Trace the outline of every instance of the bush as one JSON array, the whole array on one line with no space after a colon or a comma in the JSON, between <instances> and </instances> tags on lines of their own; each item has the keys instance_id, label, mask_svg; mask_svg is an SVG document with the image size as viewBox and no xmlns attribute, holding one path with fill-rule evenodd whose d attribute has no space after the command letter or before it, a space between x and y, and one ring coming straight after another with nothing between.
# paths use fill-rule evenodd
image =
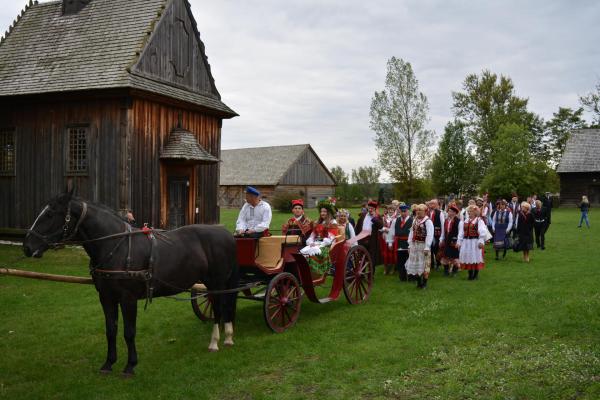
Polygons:
<instances>
[{"instance_id":1,"label":"bush","mask_svg":"<svg viewBox=\"0 0 600 400\"><path fill-rule=\"evenodd\" d=\"M291 208L291 201L295 199L301 198L304 196L301 196L297 193L282 192L274 195L271 200L271 204L273 208L279 211L284 212L290 212Z\"/></svg>"}]
</instances>

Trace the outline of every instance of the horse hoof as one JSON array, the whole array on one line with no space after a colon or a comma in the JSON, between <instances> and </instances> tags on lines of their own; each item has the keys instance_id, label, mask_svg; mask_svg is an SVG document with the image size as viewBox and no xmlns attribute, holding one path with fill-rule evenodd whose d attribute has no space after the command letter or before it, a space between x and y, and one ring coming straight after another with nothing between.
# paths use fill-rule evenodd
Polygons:
<instances>
[{"instance_id":1,"label":"horse hoof","mask_svg":"<svg viewBox=\"0 0 600 400\"><path fill-rule=\"evenodd\" d=\"M226 341L222 344L227 347L232 347L234 346L234 342L232 341Z\"/></svg>"},{"instance_id":2,"label":"horse hoof","mask_svg":"<svg viewBox=\"0 0 600 400\"><path fill-rule=\"evenodd\" d=\"M134 377L135 375L133 371L124 371L121 373L121 377L125 379L130 379Z\"/></svg>"},{"instance_id":3,"label":"horse hoof","mask_svg":"<svg viewBox=\"0 0 600 400\"><path fill-rule=\"evenodd\" d=\"M99 373L102 375L108 375L112 373L112 369L107 369L103 368L99 370Z\"/></svg>"},{"instance_id":4,"label":"horse hoof","mask_svg":"<svg viewBox=\"0 0 600 400\"><path fill-rule=\"evenodd\" d=\"M212 353L217 352L220 350L217 348L210 348L209 346L208 351Z\"/></svg>"}]
</instances>

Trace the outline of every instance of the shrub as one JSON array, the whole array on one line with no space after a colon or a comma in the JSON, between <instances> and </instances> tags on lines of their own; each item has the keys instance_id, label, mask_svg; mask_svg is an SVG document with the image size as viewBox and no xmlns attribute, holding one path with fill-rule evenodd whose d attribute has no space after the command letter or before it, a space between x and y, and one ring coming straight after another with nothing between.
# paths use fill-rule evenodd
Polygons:
<instances>
[{"instance_id":1,"label":"shrub","mask_svg":"<svg viewBox=\"0 0 600 400\"><path fill-rule=\"evenodd\" d=\"M302 198L298 193L281 192L274 195L271 199L271 204L273 208L279 211L284 212L289 212L291 209L291 201L295 199Z\"/></svg>"}]
</instances>

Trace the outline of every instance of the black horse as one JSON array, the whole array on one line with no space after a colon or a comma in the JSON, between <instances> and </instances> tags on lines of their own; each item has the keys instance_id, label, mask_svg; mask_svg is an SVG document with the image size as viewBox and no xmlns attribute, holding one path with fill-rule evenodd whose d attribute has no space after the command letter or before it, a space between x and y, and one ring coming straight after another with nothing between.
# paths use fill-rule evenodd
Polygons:
<instances>
[{"instance_id":1,"label":"black horse","mask_svg":"<svg viewBox=\"0 0 600 400\"><path fill-rule=\"evenodd\" d=\"M105 206L89 203L72 196L72 190L52 199L43 209L28 232L23 244L25 256L41 257L46 250L64 242L80 242L89 256L91 273L104 311L108 348L106 361L101 368L101 372L110 372L117 359L116 342L119 304L124 321L124 336L128 349L128 361L123 373L127 375L133 374L137 361L135 341L138 300L150 300L154 297L172 295L186 290L199 281L205 284L208 290L220 292L213 296L214 324L209 350L218 351L219 323L224 323L225 336L224 345L233 346L233 320L235 312L237 293L229 290L238 286L238 271L235 242L231 234L221 227L205 225L188 225L172 231L157 232L134 229L117 214Z\"/></svg>"}]
</instances>

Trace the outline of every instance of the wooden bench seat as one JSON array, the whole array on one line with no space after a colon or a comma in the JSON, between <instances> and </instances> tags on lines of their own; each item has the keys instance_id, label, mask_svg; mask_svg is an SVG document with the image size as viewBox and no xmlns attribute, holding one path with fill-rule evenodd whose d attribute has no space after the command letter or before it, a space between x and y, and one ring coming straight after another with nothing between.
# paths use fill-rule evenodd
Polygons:
<instances>
[{"instance_id":1,"label":"wooden bench seat","mask_svg":"<svg viewBox=\"0 0 600 400\"><path fill-rule=\"evenodd\" d=\"M283 264L282 249L282 245L287 244L293 244L300 243L301 241L298 235L274 235L272 236L260 238L258 242L258 254L255 261L256 264L266 269L277 269L281 268Z\"/></svg>"}]
</instances>

